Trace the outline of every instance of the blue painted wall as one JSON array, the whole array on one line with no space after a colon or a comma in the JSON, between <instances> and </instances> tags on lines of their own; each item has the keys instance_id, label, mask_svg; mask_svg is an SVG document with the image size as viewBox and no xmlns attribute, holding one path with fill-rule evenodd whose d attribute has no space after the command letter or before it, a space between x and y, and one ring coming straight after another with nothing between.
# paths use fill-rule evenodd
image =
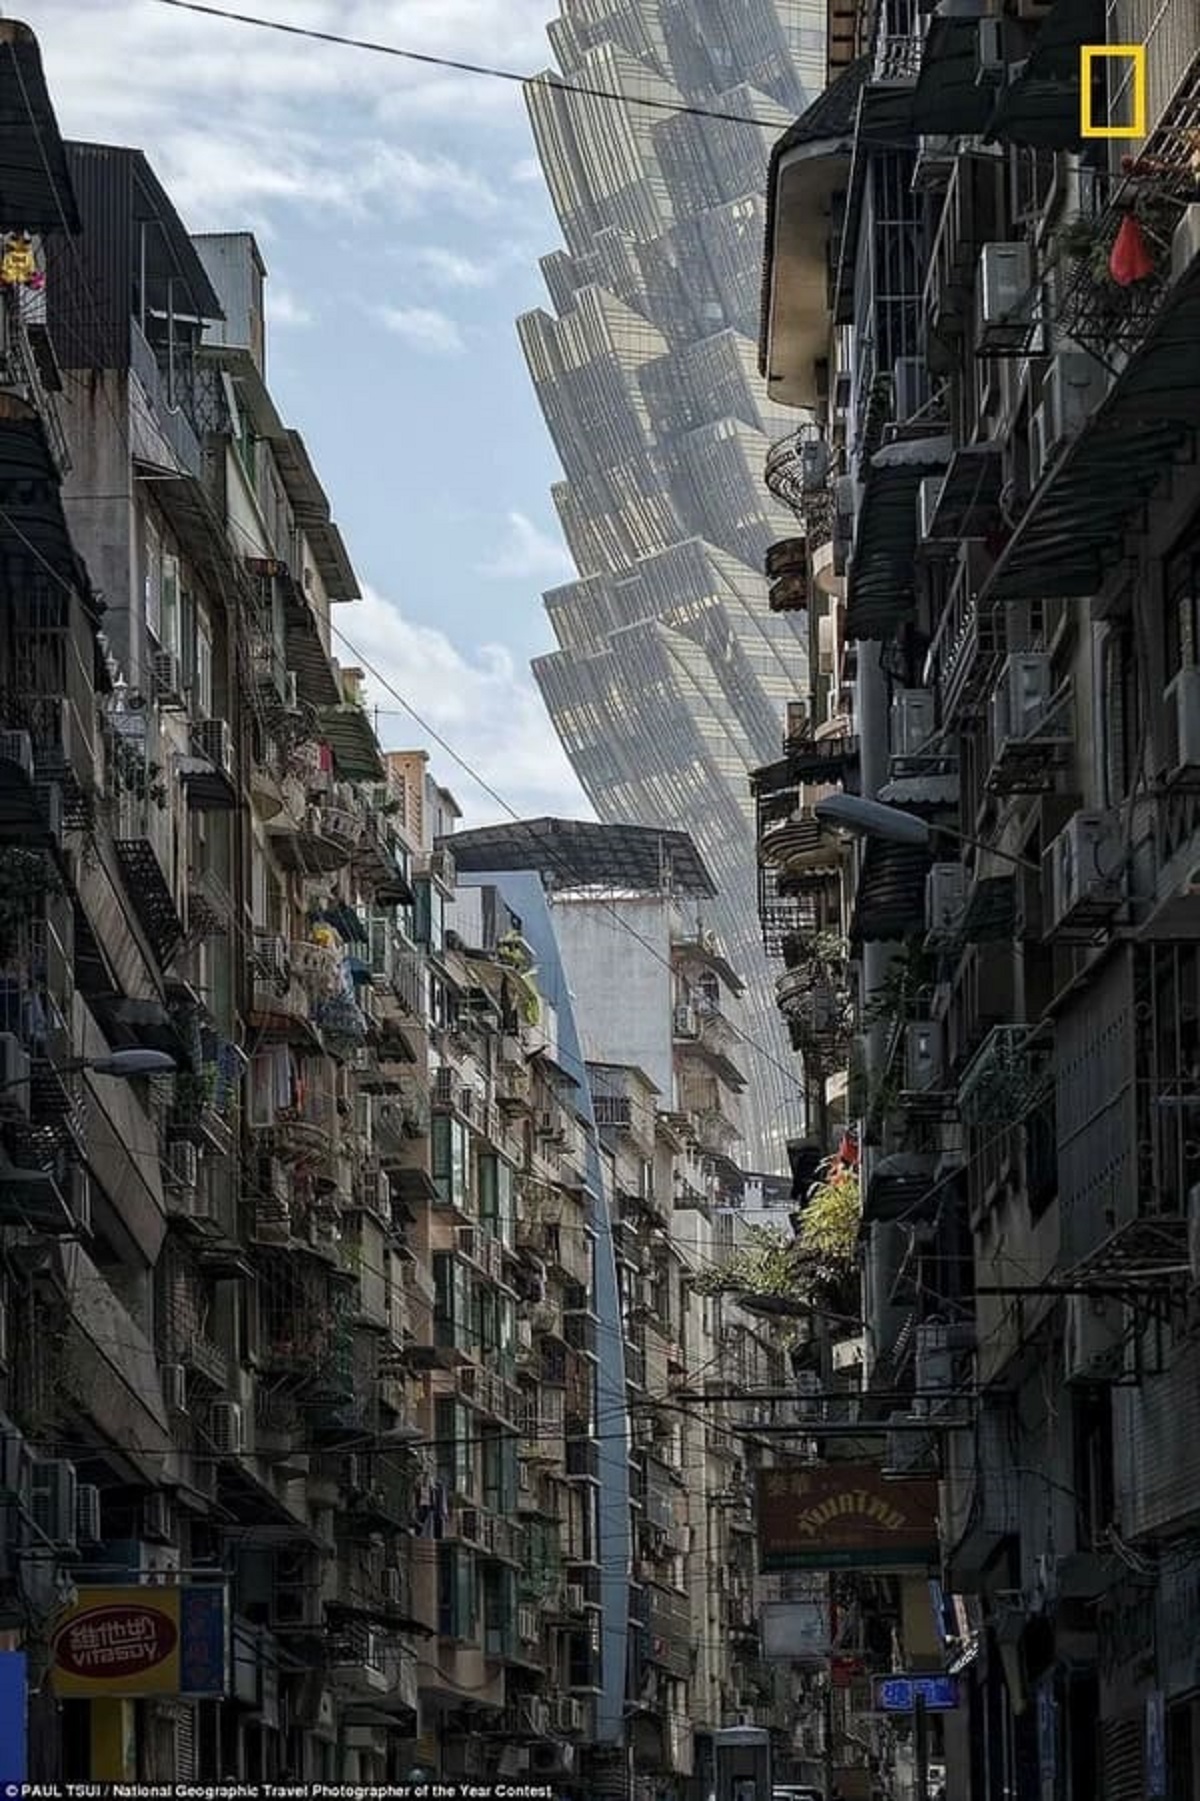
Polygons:
<instances>
[{"instance_id":1,"label":"blue painted wall","mask_svg":"<svg viewBox=\"0 0 1200 1801\"><path fill-rule=\"evenodd\" d=\"M536 955L538 988L558 1011L559 1061L582 1084L575 1100L588 1125L587 1177L595 1239L595 1306L598 1317L597 1427L600 1482L599 1507L602 1613L602 1692L597 1705L597 1739L603 1743L622 1744L625 1730L625 1688L629 1609L630 1520L628 1425L623 1336L609 1195L604 1192L591 1098L579 1035L554 932L554 921L539 874L531 872L471 873L459 874L459 887L494 887L522 923L522 934Z\"/></svg>"}]
</instances>

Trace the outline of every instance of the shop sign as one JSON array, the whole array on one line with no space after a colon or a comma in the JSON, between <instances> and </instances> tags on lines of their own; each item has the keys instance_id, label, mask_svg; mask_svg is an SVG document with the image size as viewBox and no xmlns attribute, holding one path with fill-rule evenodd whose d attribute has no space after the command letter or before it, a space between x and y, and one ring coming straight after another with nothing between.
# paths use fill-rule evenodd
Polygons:
<instances>
[{"instance_id":1,"label":"shop sign","mask_svg":"<svg viewBox=\"0 0 1200 1801\"><path fill-rule=\"evenodd\" d=\"M925 1569L938 1561L937 1484L933 1479L885 1480L878 1465L833 1465L817 1468L773 1469L759 1472L757 1512L761 1569L767 1573L799 1569Z\"/></svg>"},{"instance_id":2,"label":"shop sign","mask_svg":"<svg viewBox=\"0 0 1200 1801\"><path fill-rule=\"evenodd\" d=\"M58 1619L52 1638L54 1690L60 1698L93 1698L162 1696L198 1698L224 1696L228 1689L228 1630L226 1589L220 1585L132 1586L78 1589L73 1605Z\"/></svg>"},{"instance_id":3,"label":"shop sign","mask_svg":"<svg viewBox=\"0 0 1200 1801\"><path fill-rule=\"evenodd\" d=\"M875 1679L875 1711L887 1713L913 1713L920 1702L930 1712L943 1712L957 1710L960 1700L957 1678L947 1675L891 1675Z\"/></svg>"}]
</instances>

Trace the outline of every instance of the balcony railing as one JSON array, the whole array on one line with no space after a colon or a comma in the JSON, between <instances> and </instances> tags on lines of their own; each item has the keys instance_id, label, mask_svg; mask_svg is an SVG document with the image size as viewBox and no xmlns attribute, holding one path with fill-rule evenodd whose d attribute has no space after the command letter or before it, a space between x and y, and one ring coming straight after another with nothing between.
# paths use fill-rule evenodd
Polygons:
<instances>
[{"instance_id":1,"label":"balcony railing","mask_svg":"<svg viewBox=\"0 0 1200 1801\"><path fill-rule=\"evenodd\" d=\"M1001 1025L991 1029L961 1076L958 1089L959 1111L964 1123L975 1126L1015 1124L1027 1116L1051 1090L1053 1079L1051 1047L1046 1035L1031 1025Z\"/></svg>"}]
</instances>

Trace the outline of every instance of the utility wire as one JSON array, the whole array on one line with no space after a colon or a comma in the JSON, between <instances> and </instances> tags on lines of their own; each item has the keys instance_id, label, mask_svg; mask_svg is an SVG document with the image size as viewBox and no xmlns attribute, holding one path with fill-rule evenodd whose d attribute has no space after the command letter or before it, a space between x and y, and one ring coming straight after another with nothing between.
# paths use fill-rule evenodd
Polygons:
<instances>
[{"instance_id":1,"label":"utility wire","mask_svg":"<svg viewBox=\"0 0 1200 1801\"><path fill-rule=\"evenodd\" d=\"M752 126L777 133L785 127L783 117L767 118L697 104L629 94L596 85L565 81L549 73L528 74L510 69L421 52L392 45L215 7L196 0L157 0L161 4L179 10L345 48L389 56L401 60L529 87L542 87L552 91L621 103L674 115L684 115Z\"/></svg>"}]
</instances>

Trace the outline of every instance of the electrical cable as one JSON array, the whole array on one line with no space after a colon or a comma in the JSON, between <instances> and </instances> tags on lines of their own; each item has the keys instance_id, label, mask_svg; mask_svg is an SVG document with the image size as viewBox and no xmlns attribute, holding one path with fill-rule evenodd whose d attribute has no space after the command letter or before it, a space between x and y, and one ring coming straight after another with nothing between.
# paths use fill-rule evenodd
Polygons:
<instances>
[{"instance_id":1,"label":"electrical cable","mask_svg":"<svg viewBox=\"0 0 1200 1801\"><path fill-rule=\"evenodd\" d=\"M340 47L373 53L423 65L506 82L524 87L538 87L570 95L617 102L674 115L691 116L744 125L778 133L786 127L786 111L781 108L779 117L771 119L695 104L627 94L600 86L566 81L551 74L526 74L510 69L401 48L397 46L218 8L195 0L157 0L174 9Z\"/></svg>"}]
</instances>

